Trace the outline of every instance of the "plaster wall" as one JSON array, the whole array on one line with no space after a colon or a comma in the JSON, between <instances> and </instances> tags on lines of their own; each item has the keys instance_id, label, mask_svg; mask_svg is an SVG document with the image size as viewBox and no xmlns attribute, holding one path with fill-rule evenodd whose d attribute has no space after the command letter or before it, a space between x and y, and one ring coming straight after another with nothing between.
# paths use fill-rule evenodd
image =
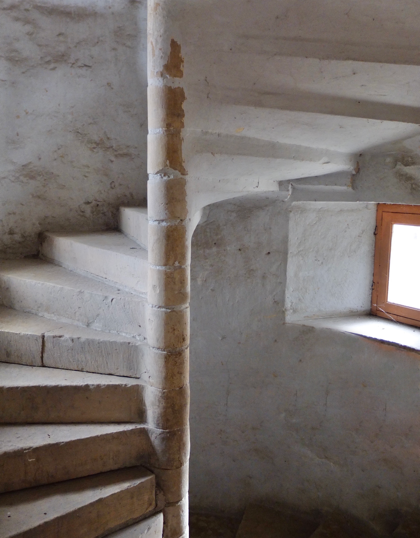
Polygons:
<instances>
[{"instance_id":1,"label":"plaster wall","mask_svg":"<svg viewBox=\"0 0 420 538\"><path fill-rule=\"evenodd\" d=\"M370 309L373 271L376 217L376 203L318 202L297 202L291 204L290 215L286 295L285 300L286 320L290 321L308 318L368 313Z\"/></svg>"},{"instance_id":2,"label":"plaster wall","mask_svg":"<svg viewBox=\"0 0 420 538\"><path fill-rule=\"evenodd\" d=\"M192 506L203 510L239 514L249 501L273 504L285 502L307 509L340 507L361 517L384 521L386 511L415 507L420 500L419 451L420 419L420 365L418 353L358 336L326 329L318 329L285 322L285 306L291 201L285 202L273 195L238 199L212 206L193 236L192 288L191 407L192 444L190 488ZM354 181L356 199L368 201L420 202L415 190L409 188L398 172L403 157L393 154L361 157L361 169ZM370 235L372 224L370 205L355 205L355 215L363 206L370 214L365 222ZM324 215L330 229L334 222L324 209ZM306 280L311 281L312 274L307 267ZM302 223L310 224L304 214Z\"/></svg>"},{"instance_id":3,"label":"plaster wall","mask_svg":"<svg viewBox=\"0 0 420 538\"><path fill-rule=\"evenodd\" d=\"M138 205L146 196L146 139L147 127L146 102L146 0L3 0L0 7L0 97L2 113L0 135L0 256L5 257L31 255L37 252L37 233L43 230L80 230L113 228L116 224L116 212L119 205Z\"/></svg>"}]
</instances>

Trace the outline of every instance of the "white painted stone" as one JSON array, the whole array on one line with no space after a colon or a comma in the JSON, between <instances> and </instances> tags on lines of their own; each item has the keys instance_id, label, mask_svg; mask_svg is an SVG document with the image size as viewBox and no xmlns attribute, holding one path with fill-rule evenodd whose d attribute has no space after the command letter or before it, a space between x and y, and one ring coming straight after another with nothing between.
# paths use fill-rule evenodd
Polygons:
<instances>
[{"instance_id":1,"label":"white painted stone","mask_svg":"<svg viewBox=\"0 0 420 538\"><path fill-rule=\"evenodd\" d=\"M0 307L0 361L37 366L45 366L98 373L138 377L143 370L143 363L144 345L136 339L67 324L2 307Z\"/></svg>"},{"instance_id":2,"label":"white painted stone","mask_svg":"<svg viewBox=\"0 0 420 538\"><path fill-rule=\"evenodd\" d=\"M2 523L2 538L10 538L25 534L29 538L55 538L59 536L77 538L94 538L109 532L141 517L151 511L155 505L155 480L151 473L141 468L130 468L52 485L4 494L0 496L0 519Z\"/></svg>"},{"instance_id":3,"label":"white painted stone","mask_svg":"<svg viewBox=\"0 0 420 538\"><path fill-rule=\"evenodd\" d=\"M291 204L290 212L286 297L286 321L308 318L348 315L359 313L364 314L370 312L372 282L373 278L373 260L376 219L376 204L356 203L338 203L300 202Z\"/></svg>"},{"instance_id":4,"label":"white painted stone","mask_svg":"<svg viewBox=\"0 0 420 538\"><path fill-rule=\"evenodd\" d=\"M57 425L34 425L0 426L0 438L1 442L0 453L0 491L5 492L57 482L105 472L121 468L136 466L145 461L150 450L147 432L144 427L133 425Z\"/></svg>"},{"instance_id":5,"label":"white painted stone","mask_svg":"<svg viewBox=\"0 0 420 538\"><path fill-rule=\"evenodd\" d=\"M161 538L163 530L163 515L159 513L138 523L127 528L109 535L109 538Z\"/></svg>"},{"instance_id":6,"label":"white painted stone","mask_svg":"<svg viewBox=\"0 0 420 538\"><path fill-rule=\"evenodd\" d=\"M137 243L118 232L99 232L97 233L71 234L48 233L44 234L41 244L41 257L82 274L92 275L113 283L138 292L147 292L147 251L140 247Z\"/></svg>"},{"instance_id":7,"label":"white painted stone","mask_svg":"<svg viewBox=\"0 0 420 538\"><path fill-rule=\"evenodd\" d=\"M50 0L35 6L32 1L17 2L8 0L2 13L0 40L2 50L10 50L4 58L6 70L2 69L0 98L4 111L0 140L0 181L2 193L0 212L0 251L11 257L37 254L39 232L47 230L77 231L117 228L119 205L140 205L146 196L146 126L147 121L146 82L146 22L147 2L142 0L131 3L121 0L115 2L91 0L86 3L76 0L67 5ZM31 28L29 35L23 29Z\"/></svg>"},{"instance_id":8,"label":"white painted stone","mask_svg":"<svg viewBox=\"0 0 420 538\"><path fill-rule=\"evenodd\" d=\"M24 423L91 423L144 422L145 418L143 399L143 387L137 380L125 377L111 376L59 369L32 367L13 364L0 363L0 422L9 424Z\"/></svg>"},{"instance_id":9,"label":"white painted stone","mask_svg":"<svg viewBox=\"0 0 420 538\"><path fill-rule=\"evenodd\" d=\"M40 260L28 259L24 260L4 260L0 266L0 300L5 306L57 320L81 325L103 331L114 332L137 337L145 335L145 324L144 317L145 299L139 296L65 269L59 266Z\"/></svg>"},{"instance_id":10,"label":"white painted stone","mask_svg":"<svg viewBox=\"0 0 420 538\"><path fill-rule=\"evenodd\" d=\"M120 207L119 212L119 228L124 234L138 243L145 249L147 250L148 242L148 215L146 207Z\"/></svg>"},{"instance_id":11,"label":"white painted stone","mask_svg":"<svg viewBox=\"0 0 420 538\"><path fill-rule=\"evenodd\" d=\"M337 506L367 520L396 507L410 510L418 505L420 422L419 388L420 384L419 352L400 347L417 338L417 329L384 323L372 319L364 328L353 318L354 325L345 326L345 320L335 319L336 331L331 320L305 320L306 327L285 323L285 295L287 280L290 205L272 196L236 199L210 208L206 221L201 222L193 235L191 313L191 432L190 491L192 507L215 512L240 513L248 502L284 502L309 510ZM378 200L413 203L419 200L419 195L410 182L400 180L393 162L404 162L407 172L412 167L402 158L392 154L388 166L383 156L361 157L361 171L355 178L355 192L360 199L374 201L375 191ZM362 218L354 223L362 234L367 233ZM387 337L400 335L399 345L386 343ZM345 217L337 212L337 227L341 228ZM306 286L317 276L311 273L306 276ZM333 234L335 222L332 218L328 234ZM365 338L374 332L381 341ZM306 233L311 234L311 223L307 221ZM356 248L353 256L360 257Z\"/></svg>"}]
</instances>

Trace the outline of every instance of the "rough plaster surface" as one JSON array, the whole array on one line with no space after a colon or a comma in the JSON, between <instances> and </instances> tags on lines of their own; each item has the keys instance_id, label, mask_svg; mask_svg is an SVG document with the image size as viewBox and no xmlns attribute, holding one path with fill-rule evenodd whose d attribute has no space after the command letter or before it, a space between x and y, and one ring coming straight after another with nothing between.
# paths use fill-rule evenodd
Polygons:
<instances>
[{"instance_id":1,"label":"rough plaster surface","mask_svg":"<svg viewBox=\"0 0 420 538\"><path fill-rule=\"evenodd\" d=\"M0 101L2 105L2 121L0 131L0 253L4 258L36 253L38 231L102 229L116 226L119 205L138 205L146 194L146 56L145 45L146 23L146 0L125 0L110 1L4 0L0 7Z\"/></svg>"},{"instance_id":2,"label":"rough plaster surface","mask_svg":"<svg viewBox=\"0 0 420 538\"><path fill-rule=\"evenodd\" d=\"M192 287L192 342L191 357L192 417L191 506L237 515L248 502L287 502L304 508L341 508L365 519L391 509L414 507L420 500L419 494L420 370L419 355L358 336L325 329L284 324L284 302L286 279L289 211L287 203L268 199L242 200L212 206L207 221L199 225L193 238Z\"/></svg>"},{"instance_id":3,"label":"rough plaster surface","mask_svg":"<svg viewBox=\"0 0 420 538\"><path fill-rule=\"evenodd\" d=\"M313 317L321 317L357 313L366 313L370 310L375 238L374 234L376 223L376 203L340 203L298 202L291 205L290 212L286 304L286 317L287 321Z\"/></svg>"}]
</instances>

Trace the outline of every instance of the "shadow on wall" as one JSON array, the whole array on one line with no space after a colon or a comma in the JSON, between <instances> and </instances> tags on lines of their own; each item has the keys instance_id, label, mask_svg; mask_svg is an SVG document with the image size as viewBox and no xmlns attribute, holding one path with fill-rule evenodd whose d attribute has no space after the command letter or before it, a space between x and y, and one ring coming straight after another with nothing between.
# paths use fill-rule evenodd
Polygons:
<instances>
[{"instance_id":1,"label":"shadow on wall","mask_svg":"<svg viewBox=\"0 0 420 538\"><path fill-rule=\"evenodd\" d=\"M146 137L147 133L146 68L146 0L90 1L57 2L52 0L40 2L9 0L1 6L1 46L7 67L0 86L0 97L3 110L0 170L0 253L7 257L35 254L37 248L37 233L42 230L72 230L103 229L115 227L118 205L137 205L146 197Z\"/></svg>"},{"instance_id":2,"label":"shadow on wall","mask_svg":"<svg viewBox=\"0 0 420 538\"><path fill-rule=\"evenodd\" d=\"M420 405L418 394L420 383L419 354L337 331L285 324L284 309L290 208L287 203L268 198L258 202L245 199L221 203L211 207L207 221L199 225L193 237L191 378L192 406L191 504L193 508L238 516L248 502L287 502L304 510L341 508L363 519L371 519L388 510L413 508L419 502L420 478L417 471L420 464Z\"/></svg>"}]
</instances>

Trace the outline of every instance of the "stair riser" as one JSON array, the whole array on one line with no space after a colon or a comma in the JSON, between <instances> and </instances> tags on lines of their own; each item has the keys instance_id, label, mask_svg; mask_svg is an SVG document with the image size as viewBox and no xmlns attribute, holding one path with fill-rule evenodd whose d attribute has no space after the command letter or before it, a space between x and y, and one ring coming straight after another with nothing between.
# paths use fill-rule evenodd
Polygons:
<instances>
[{"instance_id":1,"label":"stair riser","mask_svg":"<svg viewBox=\"0 0 420 538\"><path fill-rule=\"evenodd\" d=\"M3 330L0 334L0 361L4 362L36 366L46 366L65 369L132 377L137 378L144 369L143 362L144 346L122 341L111 341L65 336L59 334L53 335L45 334L44 336L29 334L24 335Z\"/></svg>"},{"instance_id":2,"label":"stair riser","mask_svg":"<svg viewBox=\"0 0 420 538\"><path fill-rule=\"evenodd\" d=\"M143 400L143 386L125 386L113 385L93 386L85 385L83 386L46 386L0 387L0 423L7 424L18 424L91 423L145 423L145 414Z\"/></svg>"},{"instance_id":3,"label":"stair riser","mask_svg":"<svg viewBox=\"0 0 420 538\"><path fill-rule=\"evenodd\" d=\"M150 452L148 437L146 431L142 429L135 429L59 443L44 445L31 449L12 451L0 454L0 474L1 478L0 489L1 493L88 476L112 470L139 465L144 462Z\"/></svg>"},{"instance_id":4,"label":"stair riser","mask_svg":"<svg viewBox=\"0 0 420 538\"><path fill-rule=\"evenodd\" d=\"M42 239L40 254L43 259L54 262L64 267L86 275L92 275L111 283L143 293L147 293L147 284L148 266L147 259L138 258L107 250L98 248L68 239L45 234Z\"/></svg>"},{"instance_id":5,"label":"stair riser","mask_svg":"<svg viewBox=\"0 0 420 538\"><path fill-rule=\"evenodd\" d=\"M70 321L90 328L133 336L145 336L145 301L134 294L132 298L124 297L113 297L90 293L85 291L62 287L44 282L40 282L0 275L0 290L1 304L11 308L66 322Z\"/></svg>"},{"instance_id":6,"label":"stair riser","mask_svg":"<svg viewBox=\"0 0 420 538\"><path fill-rule=\"evenodd\" d=\"M119 228L125 235L133 239L147 250L148 244L148 225L147 208L127 208L121 207L119 214Z\"/></svg>"}]
</instances>

